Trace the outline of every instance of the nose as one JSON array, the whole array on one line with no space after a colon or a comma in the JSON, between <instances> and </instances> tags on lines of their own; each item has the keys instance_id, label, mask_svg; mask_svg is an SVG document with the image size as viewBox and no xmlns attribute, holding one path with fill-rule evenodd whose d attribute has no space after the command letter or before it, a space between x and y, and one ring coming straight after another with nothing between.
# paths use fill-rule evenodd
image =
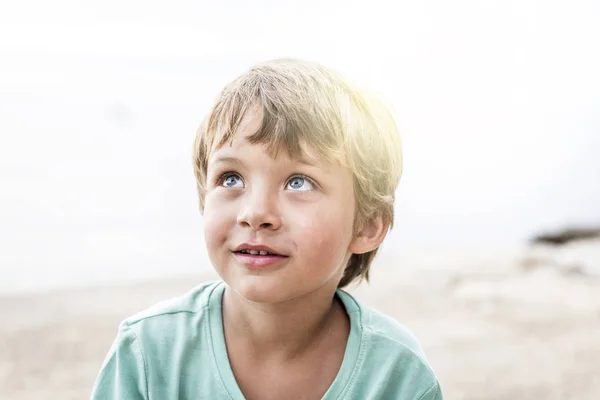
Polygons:
<instances>
[{"instance_id":1,"label":"nose","mask_svg":"<svg viewBox=\"0 0 600 400\"><path fill-rule=\"evenodd\" d=\"M264 230L276 230L280 228L281 224L281 217L277 208L277 196L265 190L254 190L249 192L245 199L237 219L238 224L250 228L255 231Z\"/></svg>"}]
</instances>

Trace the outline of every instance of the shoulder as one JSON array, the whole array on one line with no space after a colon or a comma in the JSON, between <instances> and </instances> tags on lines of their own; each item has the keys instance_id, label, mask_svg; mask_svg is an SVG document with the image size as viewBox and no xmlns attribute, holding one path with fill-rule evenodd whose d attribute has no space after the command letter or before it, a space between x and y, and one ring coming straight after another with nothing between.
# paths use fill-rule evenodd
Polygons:
<instances>
[{"instance_id":1,"label":"shoulder","mask_svg":"<svg viewBox=\"0 0 600 400\"><path fill-rule=\"evenodd\" d=\"M172 398L183 390L192 390L198 376L202 376L210 384L212 359L206 355L211 353L212 347L211 327L209 321L213 310L220 310L221 281L201 285L181 296L161 302L122 321L119 327L119 331L106 358L94 388L93 399L120 398L149 398Z\"/></svg>"},{"instance_id":2,"label":"shoulder","mask_svg":"<svg viewBox=\"0 0 600 400\"><path fill-rule=\"evenodd\" d=\"M368 306L361 305L361 310L363 329L367 335L371 336L375 340L380 341L382 345L400 350L422 360L423 363L426 363L424 353L421 344L417 338L408 328L391 317Z\"/></svg>"},{"instance_id":3,"label":"shoulder","mask_svg":"<svg viewBox=\"0 0 600 400\"><path fill-rule=\"evenodd\" d=\"M363 335L368 337L372 340L376 341L382 346L396 349L420 359L423 363L427 363L420 343L414 334L406 327L393 318L364 304L345 291L339 290L338 292L343 301L349 315L354 314L360 325Z\"/></svg>"},{"instance_id":4,"label":"shoulder","mask_svg":"<svg viewBox=\"0 0 600 400\"><path fill-rule=\"evenodd\" d=\"M202 312L201 311L209 305L210 296L215 288L219 286L220 282L207 282L192 289L183 295L162 301L155 304L146 309L135 314L125 319L122 324L133 326L142 322L171 315Z\"/></svg>"},{"instance_id":5,"label":"shoulder","mask_svg":"<svg viewBox=\"0 0 600 400\"><path fill-rule=\"evenodd\" d=\"M370 391L376 392L381 396L372 398L418 398L429 399L439 391L439 383L436 375L425 356L422 346L416 336L405 326L389 316L361 303L348 293L342 292L345 298L344 302L349 313L354 313L349 317L356 319L361 329L361 351L362 357L360 362L361 380L368 386Z\"/></svg>"},{"instance_id":6,"label":"shoulder","mask_svg":"<svg viewBox=\"0 0 600 400\"><path fill-rule=\"evenodd\" d=\"M215 290L219 288L221 282L210 282L198 286L180 296L160 302L123 320L120 326L121 330L129 331L140 340L159 339L159 336L165 337L190 333L190 331L201 326L203 322L208 321L208 310L211 305L211 296Z\"/></svg>"},{"instance_id":7,"label":"shoulder","mask_svg":"<svg viewBox=\"0 0 600 400\"><path fill-rule=\"evenodd\" d=\"M165 375L164 366L168 365L173 369L202 370L206 362L211 361L204 356L213 352L213 336L218 326L212 326L210 320L216 320L215 315L220 312L223 282L212 282L198 286L181 296L158 303L145 310L133 315L121 322L117 342L117 347L137 355L143 366L146 374L151 377L161 376Z\"/></svg>"}]
</instances>

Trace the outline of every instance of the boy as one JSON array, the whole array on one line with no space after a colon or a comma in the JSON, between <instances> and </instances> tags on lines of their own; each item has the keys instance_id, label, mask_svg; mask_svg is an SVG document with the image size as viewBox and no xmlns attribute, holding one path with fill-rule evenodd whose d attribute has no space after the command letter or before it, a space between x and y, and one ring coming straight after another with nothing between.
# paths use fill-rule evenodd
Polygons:
<instances>
[{"instance_id":1,"label":"boy","mask_svg":"<svg viewBox=\"0 0 600 400\"><path fill-rule=\"evenodd\" d=\"M92 394L93 400L116 399L375 399L442 400L440 386L413 335L393 320L362 305L340 288L367 276L370 264L393 221L393 198L401 173L401 153L399 136L393 118L381 102L332 71L312 63L288 59L271 61L255 66L225 88L198 132L194 147L194 165L209 259L223 281L201 285L182 297L155 306L124 321L101 370Z\"/></svg>"}]
</instances>

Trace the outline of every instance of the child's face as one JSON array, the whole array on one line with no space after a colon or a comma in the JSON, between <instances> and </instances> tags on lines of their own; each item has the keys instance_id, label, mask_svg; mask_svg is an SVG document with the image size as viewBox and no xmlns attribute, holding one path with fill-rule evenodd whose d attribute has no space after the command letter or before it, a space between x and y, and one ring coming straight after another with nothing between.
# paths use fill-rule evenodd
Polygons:
<instances>
[{"instance_id":1,"label":"child's face","mask_svg":"<svg viewBox=\"0 0 600 400\"><path fill-rule=\"evenodd\" d=\"M351 253L355 201L351 171L337 164L325 164L313 157L309 148L305 153L307 163L291 159L285 151L280 151L276 159L271 158L262 144L252 145L245 138L256 131L259 121L255 114L249 112L233 140L232 145L226 144L212 152L208 162L207 175L207 189L204 207L204 230L209 257L218 274L239 294L250 301L274 303L310 294L318 290L335 290ZM250 255L237 252L245 244L266 246L281 256Z\"/></svg>"}]
</instances>

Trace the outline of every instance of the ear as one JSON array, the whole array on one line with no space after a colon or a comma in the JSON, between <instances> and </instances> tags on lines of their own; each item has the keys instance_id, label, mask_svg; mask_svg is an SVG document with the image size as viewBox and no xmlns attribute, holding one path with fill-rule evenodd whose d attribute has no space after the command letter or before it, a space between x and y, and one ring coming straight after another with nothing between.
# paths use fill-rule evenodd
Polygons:
<instances>
[{"instance_id":1,"label":"ear","mask_svg":"<svg viewBox=\"0 0 600 400\"><path fill-rule=\"evenodd\" d=\"M374 250L379 247L387 234L390 226L389 218L385 218L380 214L377 215L366 222L356 235L350 244L349 251L354 254L363 254Z\"/></svg>"}]
</instances>

